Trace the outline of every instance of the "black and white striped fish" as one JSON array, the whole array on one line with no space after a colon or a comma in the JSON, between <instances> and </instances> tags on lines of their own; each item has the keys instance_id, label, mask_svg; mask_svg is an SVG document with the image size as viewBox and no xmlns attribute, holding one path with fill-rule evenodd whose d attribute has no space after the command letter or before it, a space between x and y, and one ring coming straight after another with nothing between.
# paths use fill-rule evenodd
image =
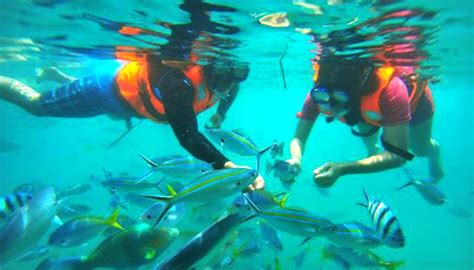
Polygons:
<instances>
[{"instance_id":1,"label":"black and white striped fish","mask_svg":"<svg viewBox=\"0 0 474 270\"><path fill-rule=\"evenodd\" d=\"M4 196L0 196L0 221L7 219L9 217L15 212L26 204L32 199L32 195L30 193L18 192L14 192L14 193Z\"/></svg>"},{"instance_id":2,"label":"black and white striped fish","mask_svg":"<svg viewBox=\"0 0 474 270\"><path fill-rule=\"evenodd\" d=\"M369 197L364 188L364 192L366 203L359 203L359 205L366 207L369 211L373 225L373 228L377 233L383 243L390 247L397 248L403 247L405 243L405 239L399 222L397 218L389 206L382 201L374 197Z\"/></svg>"}]
</instances>

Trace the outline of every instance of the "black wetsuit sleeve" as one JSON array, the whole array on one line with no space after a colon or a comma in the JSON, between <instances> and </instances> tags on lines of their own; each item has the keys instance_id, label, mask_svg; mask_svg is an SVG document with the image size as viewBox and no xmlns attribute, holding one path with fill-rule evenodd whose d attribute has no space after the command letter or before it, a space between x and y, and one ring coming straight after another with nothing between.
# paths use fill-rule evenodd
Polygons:
<instances>
[{"instance_id":1,"label":"black wetsuit sleeve","mask_svg":"<svg viewBox=\"0 0 474 270\"><path fill-rule=\"evenodd\" d=\"M218 106L217 111L224 119L227 112L230 108L234 101L237 95L238 95L239 87L238 82L235 86L230 89L227 97L220 100Z\"/></svg>"},{"instance_id":2,"label":"black wetsuit sleeve","mask_svg":"<svg viewBox=\"0 0 474 270\"><path fill-rule=\"evenodd\" d=\"M156 85L159 89L166 114L167 119L182 147L195 157L212 164L215 169L219 169L223 168L225 163L229 160L208 141L208 139L199 132L196 116L193 107L194 91L191 84L181 71L177 70L166 70Z\"/></svg>"}]
</instances>

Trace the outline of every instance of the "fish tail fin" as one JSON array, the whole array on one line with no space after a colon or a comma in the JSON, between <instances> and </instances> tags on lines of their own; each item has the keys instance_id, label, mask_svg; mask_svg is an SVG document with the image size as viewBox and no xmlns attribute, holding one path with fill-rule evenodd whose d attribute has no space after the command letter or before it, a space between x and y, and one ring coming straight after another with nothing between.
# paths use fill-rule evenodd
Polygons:
<instances>
[{"instance_id":1,"label":"fish tail fin","mask_svg":"<svg viewBox=\"0 0 474 270\"><path fill-rule=\"evenodd\" d=\"M255 212L260 213L262 212L255 204L250 198L247 194L244 193L243 195L247 201L254 210Z\"/></svg>"},{"instance_id":2,"label":"fish tail fin","mask_svg":"<svg viewBox=\"0 0 474 270\"><path fill-rule=\"evenodd\" d=\"M299 245L299 247L300 247L306 243L313 239L313 236L308 236L310 237L307 237L304 239L303 240Z\"/></svg>"},{"instance_id":3,"label":"fish tail fin","mask_svg":"<svg viewBox=\"0 0 474 270\"><path fill-rule=\"evenodd\" d=\"M266 174L270 173L273 169L273 167L272 163L268 160L266 160L266 168L265 172Z\"/></svg>"},{"instance_id":4,"label":"fish tail fin","mask_svg":"<svg viewBox=\"0 0 474 270\"><path fill-rule=\"evenodd\" d=\"M284 208L289 197L290 193L286 193L283 197L278 203L281 208Z\"/></svg>"},{"instance_id":5,"label":"fish tail fin","mask_svg":"<svg viewBox=\"0 0 474 270\"><path fill-rule=\"evenodd\" d=\"M138 178L135 182L135 184L137 184L147 179L155 173L156 172L153 168L149 170L144 174L144 175Z\"/></svg>"},{"instance_id":6,"label":"fish tail fin","mask_svg":"<svg viewBox=\"0 0 474 270\"><path fill-rule=\"evenodd\" d=\"M116 208L108 218L107 218L106 223L107 225L123 230L125 229L119 224L117 220L119 213L119 208Z\"/></svg>"},{"instance_id":7,"label":"fish tail fin","mask_svg":"<svg viewBox=\"0 0 474 270\"><path fill-rule=\"evenodd\" d=\"M414 182L410 181L405 184L397 188L397 190L400 190L413 184L413 183Z\"/></svg>"},{"instance_id":8,"label":"fish tail fin","mask_svg":"<svg viewBox=\"0 0 474 270\"><path fill-rule=\"evenodd\" d=\"M399 267L405 263L405 261L393 261L389 262L385 262L383 266L385 269L390 270L396 270L398 266Z\"/></svg>"},{"instance_id":9,"label":"fish tail fin","mask_svg":"<svg viewBox=\"0 0 474 270\"><path fill-rule=\"evenodd\" d=\"M141 158L145 160L146 163L147 161L147 164L153 168L155 168L159 166L159 164L154 161L143 154L142 153L138 153Z\"/></svg>"}]
</instances>

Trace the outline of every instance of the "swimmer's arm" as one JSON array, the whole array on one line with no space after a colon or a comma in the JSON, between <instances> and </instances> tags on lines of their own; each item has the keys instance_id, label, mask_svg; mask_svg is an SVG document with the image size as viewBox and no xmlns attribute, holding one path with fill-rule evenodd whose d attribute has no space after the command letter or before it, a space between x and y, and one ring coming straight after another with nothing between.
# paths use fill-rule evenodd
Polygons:
<instances>
[{"instance_id":1,"label":"swimmer's arm","mask_svg":"<svg viewBox=\"0 0 474 270\"><path fill-rule=\"evenodd\" d=\"M196 116L193 108L194 90L187 84L182 82L187 79L179 72L168 72L160 81L159 87L164 107L168 121L181 145L185 149L196 158L200 159L212 164L215 169L222 169L229 160L212 145L203 134L199 132Z\"/></svg>"},{"instance_id":2,"label":"swimmer's arm","mask_svg":"<svg viewBox=\"0 0 474 270\"><path fill-rule=\"evenodd\" d=\"M362 136L361 139L365 146L368 154L367 155L367 156L371 156L379 153L383 151L377 143L377 141L380 135L378 134L381 132L377 131L376 133L371 135L372 136ZM362 125L358 125L360 129L362 128L364 128L360 126Z\"/></svg>"},{"instance_id":3,"label":"swimmer's arm","mask_svg":"<svg viewBox=\"0 0 474 270\"><path fill-rule=\"evenodd\" d=\"M222 121L225 119L226 114L232 105L235 99L238 94L239 89L239 85L237 82L229 91L227 97L220 100L218 106L216 114L217 113L221 117Z\"/></svg>"},{"instance_id":4,"label":"swimmer's arm","mask_svg":"<svg viewBox=\"0 0 474 270\"><path fill-rule=\"evenodd\" d=\"M312 120L300 119L298 122L294 137L291 141L290 144L290 150L291 158L297 162L297 163L301 164L301 161L307 139L309 136L315 121L316 120Z\"/></svg>"},{"instance_id":5,"label":"swimmer's arm","mask_svg":"<svg viewBox=\"0 0 474 270\"><path fill-rule=\"evenodd\" d=\"M354 162L344 162L340 164L341 171L343 175L352 174L370 173L382 171L403 166L406 162L406 160L399 156L386 150L382 152ZM382 136L385 141L403 150L408 151L409 140L408 135L409 127L407 122L403 124L384 127Z\"/></svg>"}]
</instances>

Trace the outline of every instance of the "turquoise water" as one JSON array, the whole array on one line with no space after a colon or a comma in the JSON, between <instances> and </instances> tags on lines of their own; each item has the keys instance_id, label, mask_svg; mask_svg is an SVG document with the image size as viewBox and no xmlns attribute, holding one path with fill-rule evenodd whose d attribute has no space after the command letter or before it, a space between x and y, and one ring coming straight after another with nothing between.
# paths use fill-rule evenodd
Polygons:
<instances>
[{"instance_id":1,"label":"turquoise water","mask_svg":"<svg viewBox=\"0 0 474 270\"><path fill-rule=\"evenodd\" d=\"M293 186L288 204L301 207L324 215L336 222L357 220L369 225L368 211L354 204L363 200L362 187L382 198L396 211L407 239L406 247L399 249L380 247L374 251L387 260L406 261L400 269L473 269L474 263L472 210L473 202L473 94L473 7L470 1L420 1L400 2L397 6L418 7L440 12L430 26L440 28L427 48L431 57L426 62L436 67L433 72L441 80L432 86L436 107L433 137L440 141L446 174L439 186L448 196L448 203L442 206L430 206L411 187L399 192L394 189L408 181L401 169L366 175L345 176L329 189L329 196L323 196L312 183L311 176L314 168L329 160L353 160L365 156L365 150L359 139L351 136L349 128L338 123L329 125L319 118L309 138L303 160L303 170ZM103 167L117 174L139 175L147 168L137 154L141 152L153 156L161 156L186 153L179 145L168 126L144 121L111 150L105 147L126 129L123 123L103 116L85 119L36 118L0 100L0 161L2 172L0 195L9 194L21 183L34 182L62 187L77 183L88 183L91 174L101 175ZM108 31L90 20L76 19L67 20L65 15L76 16L85 12L113 21L126 22L137 27L150 28L156 19L167 22L180 23L186 21L187 14L177 8L179 1L45 1L55 4L51 7L34 5L34 1L5 3L5 8L0 12L4 26L0 31L0 74L16 78L42 91L53 88L54 84L35 84L35 69L52 64L69 74L79 77L117 67L118 63L105 53L100 57L62 48L57 45L75 48L112 48L118 44L144 48L146 43ZM292 138L297 120L295 116L312 84L311 60L314 56L309 38L289 28L270 28L259 25L251 14L287 11L302 21L302 25L315 29L319 25L289 1L266 1L234 3L234 1L212 1L238 9L235 14L227 14L241 29L241 33L233 38L243 43L232 53L250 64L251 71L247 80L242 83L239 96L229 112L223 128L228 129L240 128L252 137L261 147L276 140L286 142L285 157L289 156L287 145ZM373 16L368 5L360 6L354 1L332 7L323 1L312 1L330 14L348 20L352 17L369 18ZM110 213L108 192L96 185L91 191L72 200L87 203L98 216ZM278 254L281 269L294 269L293 259L303 248L297 246L302 238L281 232L285 250ZM338 269L335 265L321 260L319 247L327 243L322 238L310 242L306 259L301 269ZM272 252L265 251L252 257L238 257L232 269L263 269L275 259ZM60 257L87 254L98 241L79 248L58 250ZM426 160L418 158L406 165L424 177L428 176ZM262 171L269 191L282 191L280 181ZM463 207L472 215L467 218L459 218L448 211L449 206ZM38 262L12 264L4 269L33 269ZM283 87L278 61L285 51L284 66L287 85ZM228 154L236 163L253 166L254 160ZM201 128L212 114L213 110L200 115L198 119ZM138 209L123 212L135 219L142 213ZM67 35L68 39L48 42L48 38ZM150 16L140 16L133 12L139 8ZM178 243L166 252L166 257L179 247ZM215 20L224 21L225 17L216 15ZM198 224L202 229L209 224Z\"/></svg>"}]
</instances>

